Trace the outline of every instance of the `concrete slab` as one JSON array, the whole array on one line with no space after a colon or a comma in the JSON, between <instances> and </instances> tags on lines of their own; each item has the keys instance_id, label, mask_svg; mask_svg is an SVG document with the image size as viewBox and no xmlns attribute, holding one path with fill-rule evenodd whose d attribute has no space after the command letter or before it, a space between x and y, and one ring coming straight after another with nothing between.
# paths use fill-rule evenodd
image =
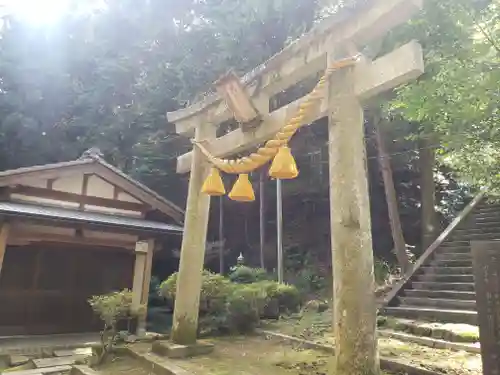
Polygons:
<instances>
[{"instance_id":1,"label":"concrete slab","mask_svg":"<svg viewBox=\"0 0 500 375\"><path fill-rule=\"evenodd\" d=\"M16 367L24 364L30 361L31 358L27 356L19 355L10 355L9 358L9 365L13 367Z\"/></svg>"},{"instance_id":2,"label":"concrete slab","mask_svg":"<svg viewBox=\"0 0 500 375\"><path fill-rule=\"evenodd\" d=\"M199 340L195 344L189 345L183 345L175 344L171 342L167 341L157 341L152 344L152 349L153 353L161 356L165 356L171 358L183 358L202 355L210 354L213 350L215 346L211 343L206 341Z\"/></svg>"},{"instance_id":3,"label":"concrete slab","mask_svg":"<svg viewBox=\"0 0 500 375\"><path fill-rule=\"evenodd\" d=\"M76 364L84 360L89 356L86 355L72 355L74 356L59 357L36 359L31 360L36 368L44 368Z\"/></svg>"},{"instance_id":4,"label":"concrete slab","mask_svg":"<svg viewBox=\"0 0 500 375\"><path fill-rule=\"evenodd\" d=\"M88 366L84 365L74 365L70 373L70 375L98 375L101 374L97 371L93 369Z\"/></svg>"},{"instance_id":5,"label":"concrete slab","mask_svg":"<svg viewBox=\"0 0 500 375\"><path fill-rule=\"evenodd\" d=\"M27 370L15 371L2 372L0 375L44 375L54 373L63 372L67 372L71 370L71 366L65 365L63 366L59 366L44 368L39 368Z\"/></svg>"},{"instance_id":6,"label":"concrete slab","mask_svg":"<svg viewBox=\"0 0 500 375\"><path fill-rule=\"evenodd\" d=\"M91 356L92 354L92 348L88 347L86 348L65 349L58 350L54 350L53 355L57 357L65 357L77 355L84 355Z\"/></svg>"}]
</instances>

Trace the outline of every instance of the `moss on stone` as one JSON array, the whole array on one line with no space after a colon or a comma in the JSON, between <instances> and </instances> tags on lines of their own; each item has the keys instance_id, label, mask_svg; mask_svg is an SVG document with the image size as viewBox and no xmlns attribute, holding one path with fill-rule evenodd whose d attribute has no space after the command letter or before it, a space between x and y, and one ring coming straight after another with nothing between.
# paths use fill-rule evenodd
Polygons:
<instances>
[{"instance_id":1,"label":"moss on stone","mask_svg":"<svg viewBox=\"0 0 500 375\"><path fill-rule=\"evenodd\" d=\"M185 316L183 316L174 321L171 333L171 338L172 342L182 345L190 345L196 343L197 335L197 323L194 319L190 319Z\"/></svg>"}]
</instances>

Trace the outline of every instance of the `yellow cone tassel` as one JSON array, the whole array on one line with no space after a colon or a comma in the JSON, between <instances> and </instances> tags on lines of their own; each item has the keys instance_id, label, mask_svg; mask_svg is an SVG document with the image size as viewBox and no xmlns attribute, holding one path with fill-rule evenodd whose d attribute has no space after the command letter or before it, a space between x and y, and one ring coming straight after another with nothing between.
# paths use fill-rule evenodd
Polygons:
<instances>
[{"instance_id":1,"label":"yellow cone tassel","mask_svg":"<svg viewBox=\"0 0 500 375\"><path fill-rule=\"evenodd\" d=\"M226 193L224 185L218 169L213 166L210 173L206 179L202 187L201 191L206 194L212 196L221 196Z\"/></svg>"},{"instance_id":2,"label":"yellow cone tassel","mask_svg":"<svg viewBox=\"0 0 500 375\"><path fill-rule=\"evenodd\" d=\"M297 177L299 173L297 167L296 163L294 159L288 146L282 146L279 150L275 157L269 170L269 176L273 178L280 179L292 179Z\"/></svg>"},{"instance_id":3,"label":"yellow cone tassel","mask_svg":"<svg viewBox=\"0 0 500 375\"><path fill-rule=\"evenodd\" d=\"M246 202L250 202L255 200L255 196L252 185L249 180L248 174L240 174L231 191L229 194L229 198L235 201Z\"/></svg>"}]
</instances>

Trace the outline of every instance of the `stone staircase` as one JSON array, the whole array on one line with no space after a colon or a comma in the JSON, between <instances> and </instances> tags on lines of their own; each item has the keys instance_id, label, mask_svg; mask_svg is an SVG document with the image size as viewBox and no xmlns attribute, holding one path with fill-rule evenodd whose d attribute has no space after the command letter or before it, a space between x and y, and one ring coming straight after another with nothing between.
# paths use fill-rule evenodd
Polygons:
<instances>
[{"instance_id":1,"label":"stone staircase","mask_svg":"<svg viewBox=\"0 0 500 375\"><path fill-rule=\"evenodd\" d=\"M489 203L484 199L479 199L456 224L442 241L437 240L433 249L429 248L424 255L421 264L417 263L411 276L407 281L388 302L384 310L385 315L403 318L455 323L477 324L477 314L475 302L475 291L470 242L474 240L483 240L500 239L500 204Z\"/></svg>"}]
</instances>

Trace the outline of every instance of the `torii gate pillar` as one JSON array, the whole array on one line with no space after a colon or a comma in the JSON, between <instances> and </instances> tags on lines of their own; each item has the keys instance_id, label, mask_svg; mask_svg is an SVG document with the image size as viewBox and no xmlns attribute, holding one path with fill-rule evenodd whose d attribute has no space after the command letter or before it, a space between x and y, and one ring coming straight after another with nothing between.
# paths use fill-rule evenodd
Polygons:
<instances>
[{"instance_id":1,"label":"torii gate pillar","mask_svg":"<svg viewBox=\"0 0 500 375\"><path fill-rule=\"evenodd\" d=\"M362 103L368 99L416 78L423 73L424 67L421 45L411 42L373 61L365 61L335 73L330 81L329 94L308 116L308 124L324 116L329 116L330 189L332 249L334 268L335 332L336 340L335 375L378 375L378 360L376 338L376 319L369 203ZM206 126L215 127L234 116L218 94L210 95L189 107L168 114L169 121L175 122L177 133L189 135L196 129L197 138L206 140L206 149L216 157L227 157L247 150L273 137L296 112L304 97L269 113L269 98L328 66L328 60L345 56L333 56L332 51L337 53L349 46L364 46L375 38L381 37L395 26L405 22L422 7L422 0L374 0L365 2L347 17L338 19L328 19L242 79L244 89L262 117L262 124L250 132L240 129L236 129L218 138L199 136ZM191 172L180 269L178 281L172 338L176 344L195 345L202 271L208 216L209 198L200 193L205 168L199 149L195 149L178 158L177 169L179 173Z\"/></svg>"}]
</instances>

